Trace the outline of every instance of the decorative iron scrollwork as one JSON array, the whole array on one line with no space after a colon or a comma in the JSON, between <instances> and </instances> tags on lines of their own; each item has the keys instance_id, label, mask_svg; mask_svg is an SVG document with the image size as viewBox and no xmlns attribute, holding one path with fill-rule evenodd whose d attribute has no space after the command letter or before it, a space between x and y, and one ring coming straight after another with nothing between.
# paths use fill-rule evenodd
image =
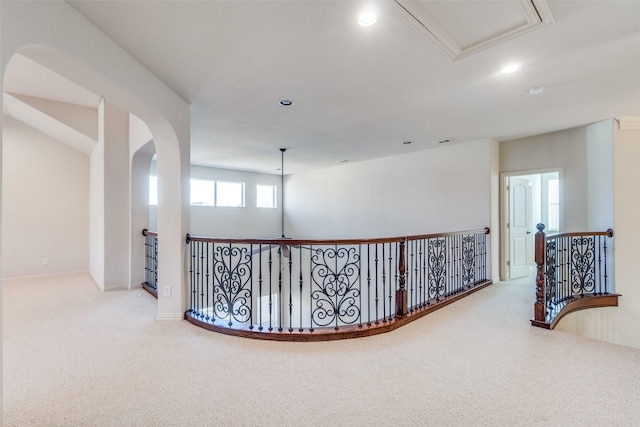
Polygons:
<instances>
[{"instance_id":1,"label":"decorative iron scrollwork","mask_svg":"<svg viewBox=\"0 0 640 427\"><path fill-rule=\"evenodd\" d=\"M582 295L586 292L595 292L595 245L593 237L578 237L571 240L571 262L572 268L571 279L571 283L573 291Z\"/></svg>"},{"instance_id":2,"label":"decorative iron scrollwork","mask_svg":"<svg viewBox=\"0 0 640 427\"><path fill-rule=\"evenodd\" d=\"M314 325L321 326L344 324L353 324L359 321L361 310L356 301L361 292L358 286L360 275L360 257L355 248L338 247L325 249L315 248L311 259L312 269L311 274L313 290L310 296L314 302L312 310L312 321Z\"/></svg>"},{"instance_id":3,"label":"decorative iron scrollwork","mask_svg":"<svg viewBox=\"0 0 640 427\"><path fill-rule=\"evenodd\" d=\"M463 284L468 285L474 283L475 279L475 260L476 256L475 251L475 236L473 235L463 236L462 245L462 264Z\"/></svg>"},{"instance_id":4,"label":"decorative iron scrollwork","mask_svg":"<svg viewBox=\"0 0 640 427\"><path fill-rule=\"evenodd\" d=\"M236 321L242 323L246 322L251 316L250 302L251 298L250 282L251 276L251 256L248 252L246 247L218 246L215 249L213 264L214 278L213 303L213 313L216 318L228 320L229 327Z\"/></svg>"},{"instance_id":5,"label":"decorative iron scrollwork","mask_svg":"<svg viewBox=\"0 0 640 427\"><path fill-rule=\"evenodd\" d=\"M429 266L428 283L428 291L430 299L439 299L440 296L444 296L446 287L446 240L438 238L429 241L428 248L428 262Z\"/></svg>"}]
</instances>

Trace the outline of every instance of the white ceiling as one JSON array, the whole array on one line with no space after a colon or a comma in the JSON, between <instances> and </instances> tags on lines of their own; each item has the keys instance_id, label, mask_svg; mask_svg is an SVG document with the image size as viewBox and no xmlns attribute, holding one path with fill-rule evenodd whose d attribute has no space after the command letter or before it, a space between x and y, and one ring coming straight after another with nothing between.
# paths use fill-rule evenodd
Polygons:
<instances>
[{"instance_id":1,"label":"white ceiling","mask_svg":"<svg viewBox=\"0 0 640 427\"><path fill-rule=\"evenodd\" d=\"M409 9L422 11L413 18L394 1L367 2L351 1L70 1L72 6L191 104L192 163L276 174L280 163L280 147L287 147L285 173L335 166L341 160L359 161L437 147L440 139L452 139L454 143L489 138L504 140L573 127L622 115L640 115L640 1L547 1L550 23L505 36L506 32L529 21L519 10L546 6L541 0L400 2ZM433 37L443 30L460 50L474 47L463 56L448 55ZM378 22L369 28L356 25L357 15L368 5L378 12ZM28 85L15 88L7 78L4 90L56 100L50 90L38 94ZM503 64L518 62L523 69L510 75L499 74ZM530 96L527 89L544 85L544 93ZM295 101L289 108L278 104L283 98ZM496 42L473 46L493 37Z\"/></svg>"}]
</instances>

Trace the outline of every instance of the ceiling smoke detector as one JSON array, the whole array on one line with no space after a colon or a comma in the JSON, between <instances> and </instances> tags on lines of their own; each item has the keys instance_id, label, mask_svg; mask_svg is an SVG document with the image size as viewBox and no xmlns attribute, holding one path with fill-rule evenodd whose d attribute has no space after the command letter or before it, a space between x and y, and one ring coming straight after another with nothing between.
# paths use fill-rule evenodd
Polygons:
<instances>
[{"instance_id":1,"label":"ceiling smoke detector","mask_svg":"<svg viewBox=\"0 0 640 427\"><path fill-rule=\"evenodd\" d=\"M538 86L528 89L528 93L531 95L535 95L540 94L545 90L544 86Z\"/></svg>"}]
</instances>

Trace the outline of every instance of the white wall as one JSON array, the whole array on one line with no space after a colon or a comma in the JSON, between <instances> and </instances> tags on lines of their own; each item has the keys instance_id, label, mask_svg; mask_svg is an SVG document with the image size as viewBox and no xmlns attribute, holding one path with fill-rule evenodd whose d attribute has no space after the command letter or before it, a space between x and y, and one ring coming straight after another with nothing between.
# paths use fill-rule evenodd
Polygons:
<instances>
[{"instance_id":1,"label":"white wall","mask_svg":"<svg viewBox=\"0 0 640 427\"><path fill-rule=\"evenodd\" d=\"M617 123L613 123L613 160L614 228L615 259L614 267L616 292L622 295L619 299L619 307L584 310L570 314L559 322L556 329L615 343L640 348L640 330L637 326L640 322L640 289L638 275L638 243L640 239L640 227L638 227L638 212L640 212L640 191L637 186L640 181L640 168L638 164L640 157L640 130L619 130Z\"/></svg>"},{"instance_id":2,"label":"white wall","mask_svg":"<svg viewBox=\"0 0 640 427\"><path fill-rule=\"evenodd\" d=\"M588 230L595 231L604 231L613 226L614 217L613 212L614 203L613 198L613 120L607 120L586 127L587 159L588 209Z\"/></svg>"},{"instance_id":3,"label":"white wall","mask_svg":"<svg viewBox=\"0 0 640 427\"><path fill-rule=\"evenodd\" d=\"M129 287L129 225L130 221L129 194L129 113L126 112L103 100L99 108L99 120L98 143L92 152L90 158L90 274L98 286L104 291Z\"/></svg>"},{"instance_id":4,"label":"white wall","mask_svg":"<svg viewBox=\"0 0 640 427\"><path fill-rule=\"evenodd\" d=\"M288 236L296 238L365 238L386 237L478 229L490 226L492 192L491 167L491 141L484 140L447 146L386 158L344 165L287 177L285 184L285 210Z\"/></svg>"},{"instance_id":5,"label":"white wall","mask_svg":"<svg viewBox=\"0 0 640 427\"><path fill-rule=\"evenodd\" d=\"M3 239L3 277L8 278L82 271L88 271L89 235L89 160L88 156L5 115L3 127L3 209L2 213ZM42 258L48 258L48 265L42 265Z\"/></svg>"},{"instance_id":6,"label":"white wall","mask_svg":"<svg viewBox=\"0 0 640 427\"><path fill-rule=\"evenodd\" d=\"M281 236L280 176L191 165L191 178L240 182L245 182L245 208L221 207L191 206L191 223L190 234L194 236L246 238L273 238ZM256 184L271 185L276 185L278 189L277 196L277 209L256 208ZM157 218L157 207L151 206L149 211L150 215L149 225L151 230L156 230ZM155 161L151 166L151 173L155 174Z\"/></svg>"},{"instance_id":7,"label":"white wall","mask_svg":"<svg viewBox=\"0 0 640 427\"><path fill-rule=\"evenodd\" d=\"M509 172L526 171L556 168L564 168L563 196L564 220L564 232L588 230L588 219L587 160L586 127L580 127L511 141L505 141L500 144L500 163L501 172Z\"/></svg>"}]
</instances>

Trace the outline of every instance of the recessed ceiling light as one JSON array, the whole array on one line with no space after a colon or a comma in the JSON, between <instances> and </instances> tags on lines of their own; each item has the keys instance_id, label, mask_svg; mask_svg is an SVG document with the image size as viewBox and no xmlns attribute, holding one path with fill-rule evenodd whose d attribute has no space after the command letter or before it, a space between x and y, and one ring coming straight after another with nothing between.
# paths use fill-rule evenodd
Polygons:
<instances>
[{"instance_id":1,"label":"recessed ceiling light","mask_svg":"<svg viewBox=\"0 0 640 427\"><path fill-rule=\"evenodd\" d=\"M362 26L369 26L374 25L377 21L377 16L374 12L370 11L366 11L359 15L359 16L357 20L358 24Z\"/></svg>"},{"instance_id":2,"label":"recessed ceiling light","mask_svg":"<svg viewBox=\"0 0 640 427\"><path fill-rule=\"evenodd\" d=\"M282 100L278 103L280 103L280 105L285 106L291 106L293 103L293 101L289 100L284 99L286 100Z\"/></svg>"},{"instance_id":3,"label":"recessed ceiling light","mask_svg":"<svg viewBox=\"0 0 640 427\"><path fill-rule=\"evenodd\" d=\"M504 74L508 74L513 73L521 69L521 65L517 64L510 64L505 66L501 69L501 73Z\"/></svg>"},{"instance_id":4,"label":"recessed ceiling light","mask_svg":"<svg viewBox=\"0 0 640 427\"><path fill-rule=\"evenodd\" d=\"M528 93L532 95L536 95L541 93L545 90L544 86L537 86L535 87L530 87L532 88L528 89Z\"/></svg>"}]
</instances>

